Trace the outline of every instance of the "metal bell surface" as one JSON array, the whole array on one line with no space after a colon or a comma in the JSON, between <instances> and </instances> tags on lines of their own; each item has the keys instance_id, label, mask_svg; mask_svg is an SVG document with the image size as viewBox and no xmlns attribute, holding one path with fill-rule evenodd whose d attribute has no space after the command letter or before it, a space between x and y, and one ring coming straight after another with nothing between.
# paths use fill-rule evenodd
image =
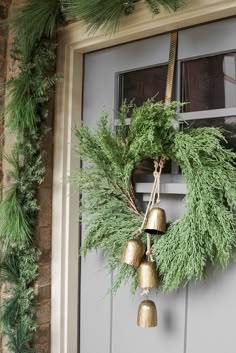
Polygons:
<instances>
[{"instance_id":1,"label":"metal bell surface","mask_svg":"<svg viewBox=\"0 0 236 353\"><path fill-rule=\"evenodd\" d=\"M154 262L148 261L144 261L146 262L142 262L138 270L138 284L140 288L157 288L158 284L158 279L157 275L156 266Z\"/></svg>"},{"instance_id":2,"label":"metal bell surface","mask_svg":"<svg viewBox=\"0 0 236 353\"><path fill-rule=\"evenodd\" d=\"M157 313L156 306L154 302L150 300L144 300L140 305L138 310L137 325L140 327L145 328L149 328L157 326Z\"/></svg>"},{"instance_id":3,"label":"metal bell surface","mask_svg":"<svg viewBox=\"0 0 236 353\"><path fill-rule=\"evenodd\" d=\"M145 228L145 232L152 234L165 233L166 229L166 215L164 209L161 208L157 206L154 206L148 213Z\"/></svg>"},{"instance_id":4,"label":"metal bell surface","mask_svg":"<svg viewBox=\"0 0 236 353\"><path fill-rule=\"evenodd\" d=\"M122 255L122 262L128 264L132 266L137 267L139 266L141 262L146 250L146 246L145 245L142 241L133 239L134 240L131 240L127 241L125 248Z\"/></svg>"}]
</instances>

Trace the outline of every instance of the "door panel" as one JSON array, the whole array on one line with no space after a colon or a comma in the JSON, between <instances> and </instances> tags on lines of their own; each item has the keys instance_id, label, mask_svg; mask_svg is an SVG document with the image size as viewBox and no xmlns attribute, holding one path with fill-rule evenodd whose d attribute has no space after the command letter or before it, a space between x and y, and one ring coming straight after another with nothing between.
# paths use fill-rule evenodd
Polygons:
<instances>
[{"instance_id":1,"label":"door panel","mask_svg":"<svg viewBox=\"0 0 236 353\"><path fill-rule=\"evenodd\" d=\"M236 306L235 302L236 294L236 267L234 263L225 271L210 268L208 272L208 277L206 281L195 283L190 283L188 291L186 333L186 353L205 353L209 352L220 353L231 353L236 351L234 334L236 311ZM178 58L180 61L197 57L217 55L209 59L209 67L208 72L204 72L207 67L202 66L202 72L199 72L198 79L205 74L208 87L208 93L211 98L207 103L205 108L199 109L203 104L196 100L195 109L192 105L191 111L210 109L211 102L216 113L217 111L217 104L222 104L222 98L224 101L222 107L229 108L224 110L226 112L236 105L235 83L235 56L236 40L235 31L236 19L231 19L224 21L210 24L179 32L179 41ZM226 138L230 138L228 147L234 148L234 144L236 120L236 116L230 116L228 119L223 116L214 119L204 116L205 112L202 112L202 120L198 115L198 119L194 120L194 115L191 117L190 126L214 126L228 129L225 134ZM194 83L199 91L198 97L206 98L204 90L207 90L205 83L201 90L201 84L197 82L197 75ZM217 97L217 93L214 89L207 81L211 79L214 74L212 68L215 64L215 75L217 75L217 81L213 76L214 86L218 85L217 89L221 97ZM216 60L223 60L223 67L225 78L219 70L220 64L216 65ZM219 55L219 53L230 53L225 55ZM216 73L217 67L220 73ZM192 91L196 88L192 86ZM198 61L204 61L204 58ZM230 76L231 80L227 80Z\"/></svg>"},{"instance_id":2,"label":"door panel","mask_svg":"<svg viewBox=\"0 0 236 353\"><path fill-rule=\"evenodd\" d=\"M129 286L126 287L121 289L120 290L113 300L113 314L112 331L113 335L112 340L112 353L126 353L133 352L142 353L146 351L176 353L184 352L185 310L186 290L183 289L172 295L164 295L160 293L151 295L148 297L156 303L158 318L158 326L151 329L145 329L138 327L136 323L138 306L143 299L140 295L141 290L138 290L133 298L129 292Z\"/></svg>"},{"instance_id":3,"label":"door panel","mask_svg":"<svg viewBox=\"0 0 236 353\"><path fill-rule=\"evenodd\" d=\"M181 60L208 55L235 50L236 46L235 24L236 24L235 18L227 20L204 25L180 31L178 38L178 59Z\"/></svg>"},{"instance_id":4,"label":"door panel","mask_svg":"<svg viewBox=\"0 0 236 353\"><path fill-rule=\"evenodd\" d=\"M80 353L142 353L148 350L163 353L231 353L235 351L235 345L233 341L233 333L234 327L233 320L236 314L236 269L234 265L224 273L215 270L209 277L209 281L191 285L170 295L154 294L150 298L155 301L157 306L159 323L157 327L152 329L141 329L136 326L136 319L138 306L142 299L139 290L133 298L129 291L129 286L121 288L115 297L105 295L107 290L112 284L113 276L105 271L101 253L91 252L81 263L81 296ZM112 124L115 125L114 112L117 108L119 100L118 93L118 74L148 67L166 64L168 60L170 39L170 35L163 35L151 38L85 55L84 82L83 121L91 128L95 128L101 111L105 110L109 112ZM180 31L179 36L179 43L177 73L179 86L176 91L178 97L181 97L181 62L184 60L236 50L236 36L232 35L235 31L236 19L228 20L191 29ZM183 214L184 206L183 192L178 190L178 185L184 184L176 184L175 193L162 195L162 206L166 209L168 220L172 221L178 218ZM164 175L162 180L182 181L177 169L172 166L172 175ZM192 111L190 119L200 119ZM145 203L147 200L147 192L142 196ZM209 118L204 111L202 118Z\"/></svg>"},{"instance_id":5,"label":"door panel","mask_svg":"<svg viewBox=\"0 0 236 353\"><path fill-rule=\"evenodd\" d=\"M232 353L236 351L235 342L235 329L236 307L235 299L236 297L236 268L234 263L225 271L215 270L209 273L207 281L195 284L192 283L189 287L188 307L187 344L187 353L197 353L201 352L205 353L209 352L220 353Z\"/></svg>"}]
</instances>

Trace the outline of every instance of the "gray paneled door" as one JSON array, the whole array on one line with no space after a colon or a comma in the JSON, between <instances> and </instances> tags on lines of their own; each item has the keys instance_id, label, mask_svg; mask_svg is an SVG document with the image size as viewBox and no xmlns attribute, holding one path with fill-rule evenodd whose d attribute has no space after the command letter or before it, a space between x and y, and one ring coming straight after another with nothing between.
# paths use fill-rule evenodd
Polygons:
<instances>
[{"instance_id":1,"label":"gray paneled door","mask_svg":"<svg viewBox=\"0 0 236 353\"><path fill-rule=\"evenodd\" d=\"M136 326L137 307L141 301L140 292L133 298L129 292L129 286L122 288L115 297L105 295L113 280L113 275L107 273L104 269L102 254L98 252L91 252L81 263L81 274L80 353L142 353L146 351L164 353L236 353L235 333L236 303L236 268L234 264L224 273L219 270L210 271L208 282L193 283L171 295L155 294L151 295L157 306L159 323L157 327L152 329L141 329ZM184 115L191 126L227 126L226 136L231 147L235 147L236 121L236 19L230 19L221 22L209 24L179 32L179 43L175 98L192 102L186 109ZM114 112L126 91L124 78L126 73L164 66L168 61L170 38L169 34L163 35L103 50L85 55L84 95L83 120L90 128L95 128L99 113L105 109L110 112L111 121L115 125ZM169 220L173 220L182 215L184 208L184 192L183 182L176 166L172 165L170 171L162 177L162 205L166 209ZM147 184L140 179L138 186L139 196L146 202L149 190ZM151 83L137 82L138 78L135 83L141 90ZM158 76L154 76L156 81L158 87ZM146 77L141 74L136 77ZM132 82L128 84L132 88Z\"/></svg>"}]
</instances>

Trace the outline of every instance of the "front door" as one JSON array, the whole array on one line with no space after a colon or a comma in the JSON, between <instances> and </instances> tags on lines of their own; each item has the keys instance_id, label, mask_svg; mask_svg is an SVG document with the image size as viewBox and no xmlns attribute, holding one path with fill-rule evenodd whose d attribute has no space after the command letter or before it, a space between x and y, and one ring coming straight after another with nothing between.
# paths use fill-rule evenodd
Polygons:
<instances>
[{"instance_id":1,"label":"front door","mask_svg":"<svg viewBox=\"0 0 236 353\"><path fill-rule=\"evenodd\" d=\"M165 295L160 292L151 296L157 305L159 326L151 329L142 329L136 326L137 308L142 299L139 290L133 298L129 291L129 285L120 289L116 296L106 295L107 290L111 287L115 274L109 274L104 268L102 253L92 252L81 260L80 353L141 353L146 352L171 353L236 353L235 332L236 302L236 268L233 263L227 271L213 270L207 281L191 284L173 294ZM225 128L229 146L236 149L236 18L179 31L178 58L175 85L174 99L190 102L185 109L184 116L191 126L221 126ZM169 33L159 36L91 53L85 55L84 80L83 119L85 124L94 129L100 113L104 110L109 111L111 120L115 128L115 113L122 99L135 99L136 104L140 104L148 98L164 99L170 40ZM172 163L167 167L162 179L162 204L167 212L168 220L172 221L180 217L184 210L184 197L186 189L177 166ZM146 203L150 189L150 176L141 172L137 184L138 196Z\"/></svg>"}]
</instances>

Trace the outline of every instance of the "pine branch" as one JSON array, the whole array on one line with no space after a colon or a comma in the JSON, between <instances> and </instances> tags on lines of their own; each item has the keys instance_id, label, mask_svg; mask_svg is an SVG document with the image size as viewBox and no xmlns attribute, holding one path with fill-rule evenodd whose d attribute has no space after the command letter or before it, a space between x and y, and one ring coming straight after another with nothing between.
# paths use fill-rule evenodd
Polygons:
<instances>
[{"instance_id":1,"label":"pine branch","mask_svg":"<svg viewBox=\"0 0 236 353\"><path fill-rule=\"evenodd\" d=\"M61 10L61 4L59 0L40 0L42 1L34 0L25 0L22 6L16 9L10 24L15 38L22 38L23 40L27 40L28 46L30 48L34 47L35 42L40 41L45 37L49 38L53 38L55 34L56 27L58 22L62 17L60 10Z\"/></svg>"},{"instance_id":2,"label":"pine branch","mask_svg":"<svg viewBox=\"0 0 236 353\"><path fill-rule=\"evenodd\" d=\"M101 28L106 31L113 32L117 30L119 24L122 17L132 13L134 9L134 0L123 1L125 0L89 0L91 1L83 0L64 0L63 4L66 15L76 17L86 25L88 30L93 33Z\"/></svg>"}]
</instances>

